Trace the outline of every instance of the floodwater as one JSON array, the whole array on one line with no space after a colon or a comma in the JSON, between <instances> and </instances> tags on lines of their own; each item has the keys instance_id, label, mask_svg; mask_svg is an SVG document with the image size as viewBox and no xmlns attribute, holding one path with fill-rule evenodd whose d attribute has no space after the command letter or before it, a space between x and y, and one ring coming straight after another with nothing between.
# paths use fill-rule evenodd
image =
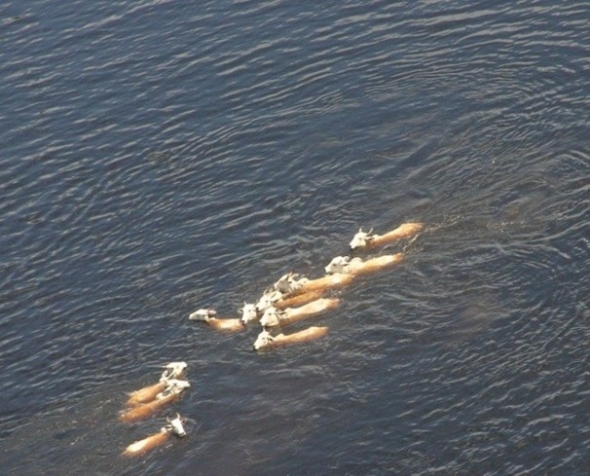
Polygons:
<instances>
[{"instance_id":1,"label":"floodwater","mask_svg":"<svg viewBox=\"0 0 590 476\"><path fill-rule=\"evenodd\" d=\"M62 475L494 475L587 474L590 463L590 278L590 10L585 2L352 1L341 2L169 1L72 2L8 0L0 6L0 390L0 460L5 474ZM330 327L323 339L257 354L252 348L259 326L235 333L220 332L186 318L196 308L211 307L229 318L288 270L319 278L331 257L349 254L348 243L360 226L382 233L410 220L426 223L420 236L365 253L363 257L405 251L406 257L398 267L362 277L332 294L343 300L338 308L283 331L289 333L312 324ZM117 418L128 392L157 381L164 363L185 360L191 388L174 404L144 422L124 426ZM185 418L188 434L134 460L119 456L126 445L157 430L177 411Z\"/></svg>"}]
</instances>

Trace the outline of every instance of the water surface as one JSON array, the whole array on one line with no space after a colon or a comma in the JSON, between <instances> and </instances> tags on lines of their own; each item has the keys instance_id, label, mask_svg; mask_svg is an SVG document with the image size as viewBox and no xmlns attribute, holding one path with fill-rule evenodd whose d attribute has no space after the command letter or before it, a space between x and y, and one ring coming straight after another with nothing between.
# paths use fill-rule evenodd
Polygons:
<instances>
[{"instance_id":1,"label":"water surface","mask_svg":"<svg viewBox=\"0 0 590 476\"><path fill-rule=\"evenodd\" d=\"M588 296L590 168L589 126L590 16L585 3L424 1L412 2L197 2L140 1L63 3L40 0L5 3L0 9L0 144L0 337L0 447L3 469L23 475L115 474L220 475L282 474L303 475L585 474L589 463ZM384 232L408 220L427 224L420 237L375 251L373 255L406 251L406 260L396 269L363 278L337 293L342 306L313 320L331 330L323 340L258 355L250 348L259 330L255 325L237 334L218 333L186 317L197 308L208 306L233 317L244 301L252 302L278 277L291 269L316 278L333 256L348 254L347 244L360 226ZM125 427L116 419L128 392L156 380L163 363L185 359L192 387L174 407L146 422ZM188 436L131 462L118 456L126 445L158 429L177 410L187 419Z\"/></svg>"}]
</instances>

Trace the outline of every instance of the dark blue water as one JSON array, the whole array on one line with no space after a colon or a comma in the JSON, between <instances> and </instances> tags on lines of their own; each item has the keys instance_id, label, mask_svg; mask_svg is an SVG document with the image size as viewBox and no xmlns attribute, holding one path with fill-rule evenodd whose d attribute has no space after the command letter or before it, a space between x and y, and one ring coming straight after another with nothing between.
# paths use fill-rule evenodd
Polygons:
<instances>
[{"instance_id":1,"label":"dark blue water","mask_svg":"<svg viewBox=\"0 0 590 476\"><path fill-rule=\"evenodd\" d=\"M524 1L502 2L433 1L308 2L52 1L4 1L0 9L0 453L2 472L24 475L253 475L492 475L587 474L590 461L590 311L587 297L590 293L590 10L585 2ZM347 254L347 244L360 225L385 232L406 221L423 221L427 228L414 242L394 244L375 254L405 250L408 258L396 269L360 279L339 293L341 307L313 321L330 329L325 339L258 355L251 350L258 328L235 334L219 333L186 318L196 308L209 306L230 317L289 269L316 278L333 256ZM116 419L128 392L155 381L163 363L185 359L192 387L172 409L187 418L188 437L131 462L119 456L124 446L161 427L166 414L126 427Z\"/></svg>"}]
</instances>

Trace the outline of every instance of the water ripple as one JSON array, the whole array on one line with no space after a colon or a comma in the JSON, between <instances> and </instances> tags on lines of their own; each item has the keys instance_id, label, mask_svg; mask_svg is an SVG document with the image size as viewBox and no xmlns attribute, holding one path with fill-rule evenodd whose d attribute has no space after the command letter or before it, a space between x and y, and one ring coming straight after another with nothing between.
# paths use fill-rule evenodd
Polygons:
<instances>
[{"instance_id":1,"label":"water ripple","mask_svg":"<svg viewBox=\"0 0 590 476\"><path fill-rule=\"evenodd\" d=\"M10 2L0 8L4 48L0 53L0 140L3 144L1 213L0 314L3 409L0 422L5 467L23 474L154 474L277 474L537 474L544 471L584 475L589 424L586 417L588 316L588 202L590 153L587 138L589 36L583 2L518 1L509 5L459 2L346 2L332 5L285 2L205 2L195 5L163 1L54 5L40 0L24 6ZM383 232L411 219L426 222L426 229L414 242L391 245L372 254L405 251L406 261L394 271L365 278L334 294L342 298L341 308L314 321L331 329L322 341L258 356L251 349L257 328L236 334L218 334L185 318L193 309L209 305L230 316L288 269L318 277L332 256L346 254L352 233L362 225ZM152 381L164 362L187 359L192 388L175 408L188 418L190 437L144 458L139 464L115 458L125 444L161 426L161 419L125 428L115 419L127 392Z\"/></svg>"}]
</instances>

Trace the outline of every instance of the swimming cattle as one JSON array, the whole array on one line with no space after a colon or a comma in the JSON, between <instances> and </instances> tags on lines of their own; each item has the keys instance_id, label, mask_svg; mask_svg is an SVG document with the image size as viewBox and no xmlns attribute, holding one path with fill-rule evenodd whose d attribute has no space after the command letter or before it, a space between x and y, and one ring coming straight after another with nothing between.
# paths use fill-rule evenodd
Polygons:
<instances>
[{"instance_id":1,"label":"swimming cattle","mask_svg":"<svg viewBox=\"0 0 590 476\"><path fill-rule=\"evenodd\" d=\"M205 322L209 326L215 329L234 331L244 330L244 324L242 320L238 318L218 318L215 309L200 309L188 315L189 320L193 320Z\"/></svg>"},{"instance_id":2,"label":"swimming cattle","mask_svg":"<svg viewBox=\"0 0 590 476\"><path fill-rule=\"evenodd\" d=\"M275 288L279 287L286 290L283 292L288 296L294 296L307 293L324 292L336 288L345 286L351 283L354 278L352 274L335 274L313 279L302 277L294 273L288 273L280 278L275 284Z\"/></svg>"},{"instance_id":3,"label":"swimming cattle","mask_svg":"<svg viewBox=\"0 0 590 476\"><path fill-rule=\"evenodd\" d=\"M347 256L339 256L334 258L325 268L327 274L339 273L350 274L354 275L378 271L401 262L404 257L404 253L398 253L393 255L385 255L364 260L358 257L351 259Z\"/></svg>"},{"instance_id":4,"label":"swimming cattle","mask_svg":"<svg viewBox=\"0 0 590 476\"><path fill-rule=\"evenodd\" d=\"M149 418L168 404L177 401L180 397L182 392L191 386L188 381L174 379L170 379L165 389L156 395L154 400L144 403L138 404L120 414L119 419L123 422L128 423L143 420Z\"/></svg>"},{"instance_id":5,"label":"swimming cattle","mask_svg":"<svg viewBox=\"0 0 590 476\"><path fill-rule=\"evenodd\" d=\"M126 403L128 406L132 406L151 401L155 399L157 395L165 390L169 384L169 380L178 378L183 374L187 366L186 362L172 362L166 365L158 383L144 387L129 394L129 397Z\"/></svg>"},{"instance_id":6,"label":"swimming cattle","mask_svg":"<svg viewBox=\"0 0 590 476\"><path fill-rule=\"evenodd\" d=\"M340 300L332 298L322 298L299 307L281 309L277 309L273 307L266 309L260 321L262 327L281 325L284 326L318 314L328 310L333 309L339 305Z\"/></svg>"},{"instance_id":7,"label":"swimming cattle","mask_svg":"<svg viewBox=\"0 0 590 476\"><path fill-rule=\"evenodd\" d=\"M269 349L291 344L306 342L320 338L326 335L328 331L328 327L317 327L313 326L301 331L288 335L286 335L281 333L273 337L268 330L263 330L259 335L253 345L254 350L258 351L260 350Z\"/></svg>"},{"instance_id":8,"label":"swimming cattle","mask_svg":"<svg viewBox=\"0 0 590 476\"><path fill-rule=\"evenodd\" d=\"M391 242L403 239L412 238L424 228L423 223L406 223L401 225L397 228L382 235L374 234L372 229L368 232L363 232L361 227L350 243L351 250L355 250L365 248L372 248L382 246Z\"/></svg>"},{"instance_id":9,"label":"swimming cattle","mask_svg":"<svg viewBox=\"0 0 590 476\"><path fill-rule=\"evenodd\" d=\"M174 419L167 419L168 424L160 429L160 431L145 438L131 444L121 453L126 456L137 456L145 453L163 444L168 441L171 435L182 437L187 436L183 426L183 421L178 413Z\"/></svg>"}]
</instances>

